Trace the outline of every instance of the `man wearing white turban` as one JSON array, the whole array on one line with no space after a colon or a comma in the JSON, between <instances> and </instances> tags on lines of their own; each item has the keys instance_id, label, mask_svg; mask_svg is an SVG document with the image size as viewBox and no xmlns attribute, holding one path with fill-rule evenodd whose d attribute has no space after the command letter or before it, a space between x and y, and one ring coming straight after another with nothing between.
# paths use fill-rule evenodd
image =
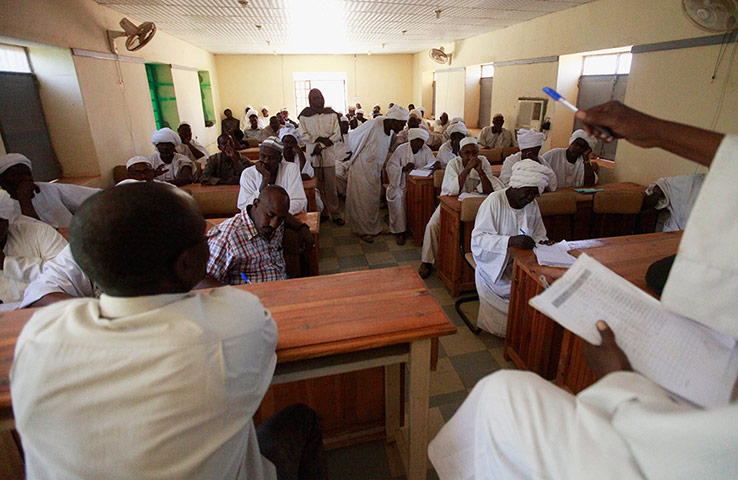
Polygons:
<instances>
[{"instance_id":1,"label":"man wearing white turban","mask_svg":"<svg viewBox=\"0 0 738 480\"><path fill-rule=\"evenodd\" d=\"M449 126L446 131L449 135L449 140L448 140L442 144L436 156L445 168L448 163L459 155L460 143L468 134L467 128L463 122L461 122Z\"/></svg>"},{"instance_id":2,"label":"man wearing white turban","mask_svg":"<svg viewBox=\"0 0 738 480\"><path fill-rule=\"evenodd\" d=\"M415 169L429 169L438 168L439 164L432 152L425 144L429 136L427 132L420 128L411 128L408 132L409 142L403 144L398 147L387 162L386 170L389 178L389 183L386 193L386 198L388 207L390 232L396 235L396 241L398 245L404 245L405 241L406 221L406 174Z\"/></svg>"},{"instance_id":3,"label":"man wearing white turban","mask_svg":"<svg viewBox=\"0 0 738 480\"><path fill-rule=\"evenodd\" d=\"M138 182L154 182L172 185L172 184L154 178L155 173L149 158L141 156L135 156L128 160L126 167L128 176L129 177L117 183L116 186L129 183Z\"/></svg>"},{"instance_id":4,"label":"man wearing white turban","mask_svg":"<svg viewBox=\"0 0 738 480\"><path fill-rule=\"evenodd\" d=\"M660 178L646 189L646 196L643 201L643 209L652 208L657 210L668 209L668 216L663 223L663 231L667 232L685 229L692 209L698 197L706 174L695 174Z\"/></svg>"},{"instance_id":5,"label":"man wearing white turban","mask_svg":"<svg viewBox=\"0 0 738 480\"><path fill-rule=\"evenodd\" d=\"M461 124L465 124L463 117L453 117L449 122L447 127L446 128L443 133L443 140L444 142L449 140L450 138L450 132L447 130L450 128L454 125L461 123Z\"/></svg>"},{"instance_id":6,"label":"man wearing white turban","mask_svg":"<svg viewBox=\"0 0 738 480\"><path fill-rule=\"evenodd\" d=\"M504 121L504 116L500 113L496 113L492 119L492 125L483 128L479 136L479 144L485 148L502 148L513 147L517 145L513 133L503 127Z\"/></svg>"},{"instance_id":7,"label":"man wearing white turban","mask_svg":"<svg viewBox=\"0 0 738 480\"><path fill-rule=\"evenodd\" d=\"M262 129L266 128L269 124L270 120L269 110L268 106L264 105L261 108L261 115L259 115L258 122L258 126L261 130Z\"/></svg>"},{"instance_id":8,"label":"man wearing white turban","mask_svg":"<svg viewBox=\"0 0 738 480\"><path fill-rule=\"evenodd\" d=\"M490 164L484 155L479 155L478 142L474 137L467 137L460 141L459 156L455 157L446 167L441 190L441 195L457 196L463 193L477 193L487 195L495 191L503 190L505 186L494 175ZM438 250L438 241L440 233L440 204L429 220L426 226L422 248L421 263L418 273L422 278L426 278L431 274Z\"/></svg>"},{"instance_id":9,"label":"man wearing white turban","mask_svg":"<svg viewBox=\"0 0 738 480\"><path fill-rule=\"evenodd\" d=\"M358 123L357 127L353 127L358 129L358 125L362 124L370 120L364 117L365 113L366 112L362 109L360 108L356 110L356 119Z\"/></svg>"},{"instance_id":10,"label":"man wearing white turban","mask_svg":"<svg viewBox=\"0 0 738 480\"><path fill-rule=\"evenodd\" d=\"M396 135L394 140L391 145L390 150L391 154L393 152L401 145L408 142L408 131L412 128L421 128L430 134L430 131L427 126L422 121L422 115L420 111L416 109L414 109L409 112L409 116L407 124L403 130Z\"/></svg>"},{"instance_id":11,"label":"man wearing white turban","mask_svg":"<svg viewBox=\"0 0 738 480\"><path fill-rule=\"evenodd\" d=\"M178 186L193 183L196 172L195 165L193 161L176 151L176 147L182 144L179 134L168 128L163 128L153 133L151 140L157 151L157 152L147 157L155 171L155 178Z\"/></svg>"},{"instance_id":12,"label":"man wearing white turban","mask_svg":"<svg viewBox=\"0 0 738 480\"><path fill-rule=\"evenodd\" d=\"M589 186L596 185L598 178L590 163L589 156L596 143L595 137L587 135L584 130L580 129L574 132L569 140L569 147L552 149L542 155L543 159L554 172L557 178L557 188Z\"/></svg>"},{"instance_id":13,"label":"man wearing white turban","mask_svg":"<svg viewBox=\"0 0 738 480\"><path fill-rule=\"evenodd\" d=\"M100 189L61 183L34 182L31 161L22 154L10 153L0 157L0 187L6 191L18 205L23 215L37 219L49 224L54 228L69 227L73 215L87 198L100 191Z\"/></svg>"},{"instance_id":14,"label":"man wearing white turban","mask_svg":"<svg viewBox=\"0 0 738 480\"><path fill-rule=\"evenodd\" d=\"M538 155L544 141L545 134L532 130L520 129L518 132L518 142L520 151L505 158L502 167L500 175L500 180L507 186L509 185L513 167L516 163L528 158L543 165L547 165L544 159ZM550 173L549 183L547 189L550 191L555 191L557 187L557 179L555 173L549 169Z\"/></svg>"},{"instance_id":15,"label":"man wearing white turban","mask_svg":"<svg viewBox=\"0 0 738 480\"><path fill-rule=\"evenodd\" d=\"M359 235L361 239L368 243L373 243L373 237L383 232L379 212L382 183L382 168L385 163L391 140L392 132L398 133L404 127L409 115L407 109L395 104L385 115L368 121L349 134L349 146L354 155L348 178L346 200L346 215L351 225L352 231Z\"/></svg>"},{"instance_id":16,"label":"man wearing white turban","mask_svg":"<svg viewBox=\"0 0 738 480\"><path fill-rule=\"evenodd\" d=\"M256 140L256 142L262 142L262 129L259 125L259 115L257 111L253 109L249 109L245 114L246 120L244 131L244 137L251 139Z\"/></svg>"},{"instance_id":17,"label":"man wearing white turban","mask_svg":"<svg viewBox=\"0 0 738 480\"><path fill-rule=\"evenodd\" d=\"M338 195L345 198L346 195L349 167L350 169L352 153L348 142L349 132L351 121L347 116L340 119L341 139L335 143L336 171L336 182ZM355 118L351 119L355 122Z\"/></svg>"},{"instance_id":18,"label":"man wearing white turban","mask_svg":"<svg viewBox=\"0 0 738 480\"><path fill-rule=\"evenodd\" d=\"M19 307L23 297L26 287L39 276L44 264L55 257L67 244L63 237L52 227L42 222L21 215L18 202L14 201L6 191L0 189L0 244L2 248L0 252L0 307L0 311L8 311Z\"/></svg>"}]
</instances>

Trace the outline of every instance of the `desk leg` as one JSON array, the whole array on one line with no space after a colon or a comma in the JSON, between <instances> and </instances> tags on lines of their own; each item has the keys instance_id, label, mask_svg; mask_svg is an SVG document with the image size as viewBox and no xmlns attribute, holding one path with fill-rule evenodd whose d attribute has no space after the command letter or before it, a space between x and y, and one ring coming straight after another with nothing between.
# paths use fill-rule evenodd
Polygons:
<instances>
[{"instance_id":1,"label":"desk leg","mask_svg":"<svg viewBox=\"0 0 738 480\"><path fill-rule=\"evenodd\" d=\"M407 480L420 480L426 478L427 458L427 440L430 372L430 363L431 343L429 339L412 342L410 346L409 382L408 461Z\"/></svg>"},{"instance_id":2,"label":"desk leg","mask_svg":"<svg viewBox=\"0 0 738 480\"><path fill-rule=\"evenodd\" d=\"M386 442L391 443L396 441L396 436L400 428L401 402L405 401L401 397L401 368L404 368L404 364L394 364L385 366L385 407L386 429Z\"/></svg>"}]
</instances>

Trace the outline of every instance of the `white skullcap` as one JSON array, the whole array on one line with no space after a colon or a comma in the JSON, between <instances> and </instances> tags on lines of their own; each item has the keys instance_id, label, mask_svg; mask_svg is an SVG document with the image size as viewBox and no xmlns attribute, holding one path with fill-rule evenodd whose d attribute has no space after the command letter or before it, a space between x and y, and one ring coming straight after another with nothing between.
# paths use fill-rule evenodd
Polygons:
<instances>
[{"instance_id":1,"label":"white skullcap","mask_svg":"<svg viewBox=\"0 0 738 480\"><path fill-rule=\"evenodd\" d=\"M245 112L247 113L245 115L247 119L251 117L252 116L257 116L258 118L258 112L252 108L250 108Z\"/></svg>"},{"instance_id":2,"label":"white skullcap","mask_svg":"<svg viewBox=\"0 0 738 480\"><path fill-rule=\"evenodd\" d=\"M347 116L343 115L341 116L339 121L342 122L349 122L349 120Z\"/></svg>"},{"instance_id":3,"label":"white skullcap","mask_svg":"<svg viewBox=\"0 0 738 480\"><path fill-rule=\"evenodd\" d=\"M409 113L407 109L403 107L396 104L387 111L386 117L392 119L403 121L407 121L409 117Z\"/></svg>"},{"instance_id":4,"label":"white skullcap","mask_svg":"<svg viewBox=\"0 0 738 480\"><path fill-rule=\"evenodd\" d=\"M362 114L362 115L366 112L362 109L360 109L356 110L356 112L357 116L358 114Z\"/></svg>"},{"instance_id":5,"label":"white skullcap","mask_svg":"<svg viewBox=\"0 0 738 480\"><path fill-rule=\"evenodd\" d=\"M181 145L181 139L179 134L170 129L166 127L156 131L152 136L151 139L152 144L155 146L160 143L172 143L175 147Z\"/></svg>"},{"instance_id":6,"label":"white skullcap","mask_svg":"<svg viewBox=\"0 0 738 480\"><path fill-rule=\"evenodd\" d=\"M504 117L502 113L495 113L492 118L494 119L495 118L500 117L504 118Z\"/></svg>"},{"instance_id":7,"label":"white skullcap","mask_svg":"<svg viewBox=\"0 0 738 480\"><path fill-rule=\"evenodd\" d=\"M409 116L413 116L419 119L421 119L423 118L423 114L422 113L419 109L415 108L409 112Z\"/></svg>"},{"instance_id":8,"label":"white skullcap","mask_svg":"<svg viewBox=\"0 0 738 480\"><path fill-rule=\"evenodd\" d=\"M271 136L261 142L261 147L268 147L280 151L278 152L283 152L284 146L280 139L273 136Z\"/></svg>"},{"instance_id":9,"label":"white skullcap","mask_svg":"<svg viewBox=\"0 0 738 480\"><path fill-rule=\"evenodd\" d=\"M585 130L579 129L572 134L569 140L569 145L571 145L576 139L581 138L586 141L590 148L594 148L596 146L597 140L594 136L588 136Z\"/></svg>"},{"instance_id":10,"label":"white skullcap","mask_svg":"<svg viewBox=\"0 0 738 480\"><path fill-rule=\"evenodd\" d=\"M288 112L288 111L287 107L283 107L280 111L281 112Z\"/></svg>"},{"instance_id":11,"label":"white skullcap","mask_svg":"<svg viewBox=\"0 0 738 480\"><path fill-rule=\"evenodd\" d=\"M265 105L264 104L261 108L261 110L265 110L263 109L269 110L269 107Z\"/></svg>"},{"instance_id":12,"label":"white skullcap","mask_svg":"<svg viewBox=\"0 0 738 480\"><path fill-rule=\"evenodd\" d=\"M8 169L13 166L19 164L23 164L32 170L32 166L31 162L25 155L17 153L10 153L0 157L0 174L4 173Z\"/></svg>"},{"instance_id":13,"label":"white skullcap","mask_svg":"<svg viewBox=\"0 0 738 480\"><path fill-rule=\"evenodd\" d=\"M425 130L421 128L409 128L408 131L408 141L411 141L415 139L422 139L425 143L429 138L429 133Z\"/></svg>"},{"instance_id":14,"label":"white skullcap","mask_svg":"<svg viewBox=\"0 0 738 480\"><path fill-rule=\"evenodd\" d=\"M133 165L140 163L145 163L152 167L153 168L152 162L146 157L142 156L135 156L128 160L126 164L126 168L128 168L132 166Z\"/></svg>"},{"instance_id":15,"label":"white skullcap","mask_svg":"<svg viewBox=\"0 0 738 480\"><path fill-rule=\"evenodd\" d=\"M449 136L454 133L462 133L465 137L468 133L468 132L467 128L464 123L455 123L457 124L450 125L446 130L446 131L449 135Z\"/></svg>"},{"instance_id":16,"label":"white skullcap","mask_svg":"<svg viewBox=\"0 0 738 480\"><path fill-rule=\"evenodd\" d=\"M12 199L10 195L4 190L0 190L0 218L8 220L9 223L13 223L19 219L21 215L20 204Z\"/></svg>"},{"instance_id":17,"label":"white skullcap","mask_svg":"<svg viewBox=\"0 0 738 480\"><path fill-rule=\"evenodd\" d=\"M291 126L289 127L284 127L280 129L278 133L279 137L279 140L283 140L284 137L289 135L294 137L297 141L299 137L298 137L295 129Z\"/></svg>"},{"instance_id":18,"label":"white skullcap","mask_svg":"<svg viewBox=\"0 0 738 480\"><path fill-rule=\"evenodd\" d=\"M375 104L373 108L377 108L377 107L381 108L380 104Z\"/></svg>"},{"instance_id":19,"label":"white skullcap","mask_svg":"<svg viewBox=\"0 0 738 480\"><path fill-rule=\"evenodd\" d=\"M511 188L534 187L538 187L540 195L543 191L549 184L551 176L556 174L550 168L535 161L528 159L524 159L514 164L512 168L512 173L509 184Z\"/></svg>"},{"instance_id":20,"label":"white skullcap","mask_svg":"<svg viewBox=\"0 0 738 480\"><path fill-rule=\"evenodd\" d=\"M467 145L471 144L479 146L478 145L478 141L476 138L472 137L466 137L460 141L460 149Z\"/></svg>"},{"instance_id":21,"label":"white skullcap","mask_svg":"<svg viewBox=\"0 0 738 480\"><path fill-rule=\"evenodd\" d=\"M465 123L463 117L455 117L451 119L449 123L451 124L464 123Z\"/></svg>"},{"instance_id":22,"label":"white skullcap","mask_svg":"<svg viewBox=\"0 0 738 480\"><path fill-rule=\"evenodd\" d=\"M540 133L533 130L519 129L517 136L518 143L521 150L528 148L531 148L543 145L545 136L544 133Z\"/></svg>"}]
</instances>

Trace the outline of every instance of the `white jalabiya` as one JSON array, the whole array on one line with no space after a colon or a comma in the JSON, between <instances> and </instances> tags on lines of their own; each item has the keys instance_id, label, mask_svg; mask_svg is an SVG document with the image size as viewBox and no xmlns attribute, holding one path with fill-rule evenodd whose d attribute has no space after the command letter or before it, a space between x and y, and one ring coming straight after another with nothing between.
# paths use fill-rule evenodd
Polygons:
<instances>
[{"instance_id":1,"label":"white jalabiya","mask_svg":"<svg viewBox=\"0 0 738 480\"><path fill-rule=\"evenodd\" d=\"M302 182L299 168L296 164L291 162L281 161L278 170L276 178L275 185L280 186L286 190L290 198L290 204L289 213L295 215L299 213L307 211L307 199ZM245 169L242 173L240 179L240 187L237 205L239 209L243 210L249 205L253 204L253 200L259 196L263 175L256 168L256 166L252 166Z\"/></svg>"},{"instance_id":2,"label":"white jalabiya","mask_svg":"<svg viewBox=\"0 0 738 480\"><path fill-rule=\"evenodd\" d=\"M409 163L413 163L417 169L434 164L436 160L430 148L425 145L415 154L412 153L411 144L409 142L401 145L397 148L388 161L386 168L389 179L389 186L387 187L386 196L389 214L389 223L391 233L401 233L406 231L406 192L407 186L405 173L401 170Z\"/></svg>"},{"instance_id":3,"label":"white jalabiya","mask_svg":"<svg viewBox=\"0 0 738 480\"><path fill-rule=\"evenodd\" d=\"M197 162L206 163L207 159L210 155L207 149L199 142L193 137L190 142L193 147L201 152L204 155L197 160L189 147L185 144L181 144L175 148L176 152L187 157L190 161Z\"/></svg>"},{"instance_id":4,"label":"white jalabiya","mask_svg":"<svg viewBox=\"0 0 738 480\"><path fill-rule=\"evenodd\" d=\"M19 307L28 284L37 279L40 275L45 263L53 259L67 244L66 240L52 227L44 223L28 217L22 216L19 220L9 224L6 245L2 248L5 258L0 279L0 311L7 311Z\"/></svg>"},{"instance_id":5,"label":"white jalabiya","mask_svg":"<svg viewBox=\"0 0 738 480\"><path fill-rule=\"evenodd\" d=\"M547 239L546 230L537 203L533 201L521 209L514 209L509 202L504 189L489 195L480 206L471 238L471 249L476 263L475 276L476 287L480 298L480 304L477 325L484 330L501 337L505 337L512 273L512 259L508 252L508 242L511 236L520 235L522 230L537 242Z\"/></svg>"},{"instance_id":6,"label":"white jalabiya","mask_svg":"<svg viewBox=\"0 0 738 480\"><path fill-rule=\"evenodd\" d=\"M269 116L265 117L260 114L257 120L258 128L263 129L269 126Z\"/></svg>"},{"instance_id":7,"label":"white jalabiya","mask_svg":"<svg viewBox=\"0 0 738 480\"><path fill-rule=\"evenodd\" d=\"M342 135L342 141L335 143L336 165L336 182L338 195L345 196L346 194L349 169L352 161L350 156L351 151L347 139L348 135ZM348 160L344 161L348 156Z\"/></svg>"},{"instance_id":8,"label":"white jalabiya","mask_svg":"<svg viewBox=\"0 0 738 480\"><path fill-rule=\"evenodd\" d=\"M442 144L438 151L436 157L441 163L444 167L447 166L450 161L457 157L457 153L454 153L450 139Z\"/></svg>"},{"instance_id":9,"label":"white jalabiya","mask_svg":"<svg viewBox=\"0 0 738 480\"><path fill-rule=\"evenodd\" d=\"M441 195L446 195L455 196L464 193L483 193L482 183L478 173L474 169L469 173L461 191L459 188L458 178L460 174L464 169L463 160L459 157L455 157L446 167L442 184ZM440 204L429 220L424 233L424 238L422 246L422 262L427 263L435 263L438 250L438 240L440 232ZM487 159L482 155L477 156L482 164L482 170L490 181L494 191L503 190L505 187L494 175Z\"/></svg>"},{"instance_id":10,"label":"white jalabiya","mask_svg":"<svg viewBox=\"0 0 738 480\"><path fill-rule=\"evenodd\" d=\"M72 256L70 248L67 244L52 260L45 262L41 273L25 290L24 296L19 308L25 308L48 294L57 293L65 293L74 297L91 297L95 295L95 288L88 276L83 272Z\"/></svg>"},{"instance_id":11,"label":"white jalabiya","mask_svg":"<svg viewBox=\"0 0 738 480\"><path fill-rule=\"evenodd\" d=\"M32 200L32 204L41 221L50 225L55 228L65 227L69 227L74 213L76 212L84 201L91 196L101 191L101 189L69 184L40 182L34 182L39 188L41 192L36 193Z\"/></svg>"},{"instance_id":12,"label":"white jalabiya","mask_svg":"<svg viewBox=\"0 0 738 480\"><path fill-rule=\"evenodd\" d=\"M303 115L298 118L300 125L297 131L298 139L305 143L307 160L312 162L313 166L322 167L327 167L334 166L336 161L334 147L329 147L323 150L321 155L313 155L317 138L321 137L328 138L335 145L341 138L341 132L337 115L333 114L318 114L308 117Z\"/></svg>"},{"instance_id":13,"label":"white jalabiya","mask_svg":"<svg viewBox=\"0 0 738 480\"><path fill-rule=\"evenodd\" d=\"M554 148L545 153L541 156L549 167L553 170L557 178L557 188L574 187L579 187L584 185L585 169L583 156L579 156L574 164L570 163L566 156L567 148ZM595 184L598 180L598 176L595 172Z\"/></svg>"},{"instance_id":14,"label":"white jalabiya","mask_svg":"<svg viewBox=\"0 0 738 480\"><path fill-rule=\"evenodd\" d=\"M689 175L670 177L664 177L651 184L645 192L649 195L653 193L654 187L658 186L663 193L663 198L660 198L655 208L660 209L668 208L669 216L664 223L663 228L664 232L683 230L686 226L692 209L699 194L705 178L704 174L697 175Z\"/></svg>"},{"instance_id":15,"label":"white jalabiya","mask_svg":"<svg viewBox=\"0 0 738 480\"><path fill-rule=\"evenodd\" d=\"M502 127L500 132L496 133L492 131L493 126L487 126L482 129L479 136L479 143L486 148L504 148L517 146L514 133Z\"/></svg>"},{"instance_id":16,"label":"white jalabiya","mask_svg":"<svg viewBox=\"0 0 738 480\"><path fill-rule=\"evenodd\" d=\"M349 134L349 146L353 154L351 167L349 171L346 196L346 215L353 231L360 235L378 235L382 230L381 220L379 214L379 207L382 183L381 172L390 146L391 136L385 133L384 122L387 118L383 116L367 121Z\"/></svg>"},{"instance_id":17,"label":"white jalabiya","mask_svg":"<svg viewBox=\"0 0 738 480\"><path fill-rule=\"evenodd\" d=\"M148 157L153 169L156 170L160 165L164 165L167 170L162 174L156 177L157 180L169 182L176 179L180 172L184 167L189 166L192 170L192 176L195 177L197 173L195 163L184 155L175 152L171 163L167 164L162 160L159 151Z\"/></svg>"},{"instance_id":18,"label":"white jalabiya","mask_svg":"<svg viewBox=\"0 0 738 480\"><path fill-rule=\"evenodd\" d=\"M523 160L521 151L506 157L503 163L499 179L507 186L509 186L511 175L512 177L512 169L513 165ZM555 173L551 169L549 179L549 184L546 190L549 191L555 191L558 187L558 181ZM548 166L548 163L543 158L539 156L537 161L543 165Z\"/></svg>"}]
</instances>

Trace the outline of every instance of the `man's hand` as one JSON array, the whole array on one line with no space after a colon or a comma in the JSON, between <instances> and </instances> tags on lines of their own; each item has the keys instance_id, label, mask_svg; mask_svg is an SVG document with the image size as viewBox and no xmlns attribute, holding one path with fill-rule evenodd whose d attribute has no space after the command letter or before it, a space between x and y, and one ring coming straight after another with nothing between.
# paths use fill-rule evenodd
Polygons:
<instances>
[{"instance_id":1,"label":"man's hand","mask_svg":"<svg viewBox=\"0 0 738 480\"><path fill-rule=\"evenodd\" d=\"M35 194L40 192L40 188L30 179L22 179L18 184L16 188L16 192L17 200L29 200L35 197Z\"/></svg>"},{"instance_id":2,"label":"man's hand","mask_svg":"<svg viewBox=\"0 0 738 480\"><path fill-rule=\"evenodd\" d=\"M466 167L466 170L470 172L472 170L476 169L481 168L481 162L478 157L476 158L472 158L469 162Z\"/></svg>"},{"instance_id":3,"label":"man's hand","mask_svg":"<svg viewBox=\"0 0 738 480\"><path fill-rule=\"evenodd\" d=\"M266 167L265 163L260 161L256 163L256 168L258 172L262 174L263 177L267 179L271 177L271 173L267 167Z\"/></svg>"},{"instance_id":4,"label":"man's hand","mask_svg":"<svg viewBox=\"0 0 738 480\"><path fill-rule=\"evenodd\" d=\"M529 236L525 235L517 235L515 236L511 236L508 241L508 247L514 247L529 250L533 249L535 247L535 243L534 239Z\"/></svg>"},{"instance_id":5,"label":"man's hand","mask_svg":"<svg viewBox=\"0 0 738 480\"><path fill-rule=\"evenodd\" d=\"M555 243L551 240L542 240L538 242L540 243L538 244L545 245L549 245L549 246L554 244Z\"/></svg>"},{"instance_id":6,"label":"man's hand","mask_svg":"<svg viewBox=\"0 0 738 480\"><path fill-rule=\"evenodd\" d=\"M325 147L329 147L334 145L334 144L329 138L325 137L318 137L316 140L316 142L318 142L322 143Z\"/></svg>"},{"instance_id":7,"label":"man's hand","mask_svg":"<svg viewBox=\"0 0 738 480\"><path fill-rule=\"evenodd\" d=\"M442 168L441 163L441 162L437 160L436 162L432 164L431 169L432 170L434 171Z\"/></svg>"},{"instance_id":8,"label":"man's hand","mask_svg":"<svg viewBox=\"0 0 738 480\"><path fill-rule=\"evenodd\" d=\"M408 173L415 169L415 164L411 162L410 162L403 167L402 171L406 173Z\"/></svg>"},{"instance_id":9,"label":"man's hand","mask_svg":"<svg viewBox=\"0 0 738 480\"><path fill-rule=\"evenodd\" d=\"M586 110L580 110L574 116L582 121L585 127L590 134L609 141L607 136L593 129L595 125L608 128L615 138L623 138L636 145L646 148L657 146L656 137L653 133L653 128L658 126L659 120L655 118L630 108L617 101L612 101Z\"/></svg>"},{"instance_id":10,"label":"man's hand","mask_svg":"<svg viewBox=\"0 0 738 480\"><path fill-rule=\"evenodd\" d=\"M299 229L300 237L300 242L299 253L301 253L312 250L314 247L313 235L310 231L309 227L305 224L302 225L306 225Z\"/></svg>"},{"instance_id":11,"label":"man's hand","mask_svg":"<svg viewBox=\"0 0 738 480\"><path fill-rule=\"evenodd\" d=\"M168 167L166 165L162 164L157 167L154 173L154 176L157 177L163 174L168 171Z\"/></svg>"},{"instance_id":12,"label":"man's hand","mask_svg":"<svg viewBox=\"0 0 738 480\"><path fill-rule=\"evenodd\" d=\"M597 327L602 339L600 346L585 343L583 347L583 351L588 364L590 368L599 379L610 373L618 371L632 371L632 368L627 357L621 348L617 345L614 334L607 324L603 321L597 321Z\"/></svg>"}]
</instances>

